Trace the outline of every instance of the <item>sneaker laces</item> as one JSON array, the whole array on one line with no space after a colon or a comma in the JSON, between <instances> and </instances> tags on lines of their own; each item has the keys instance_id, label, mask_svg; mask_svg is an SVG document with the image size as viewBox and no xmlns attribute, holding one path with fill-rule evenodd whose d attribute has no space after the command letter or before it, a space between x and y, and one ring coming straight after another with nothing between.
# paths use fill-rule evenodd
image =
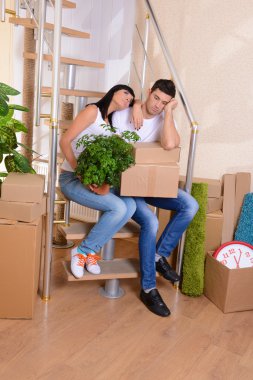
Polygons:
<instances>
[{"instance_id":1,"label":"sneaker laces","mask_svg":"<svg viewBox=\"0 0 253 380\"><path fill-rule=\"evenodd\" d=\"M87 255L86 264L91 265L97 265L97 261L102 259L101 258L101 257L97 255L91 254L89 254Z\"/></svg>"},{"instance_id":2,"label":"sneaker laces","mask_svg":"<svg viewBox=\"0 0 253 380\"><path fill-rule=\"evenodd\" d=\"M76 254L73 256L78 258L78 261L76 265L79 266L84 267L85 263L87 258L82 254Z\"/></svg>"}]
</instances>

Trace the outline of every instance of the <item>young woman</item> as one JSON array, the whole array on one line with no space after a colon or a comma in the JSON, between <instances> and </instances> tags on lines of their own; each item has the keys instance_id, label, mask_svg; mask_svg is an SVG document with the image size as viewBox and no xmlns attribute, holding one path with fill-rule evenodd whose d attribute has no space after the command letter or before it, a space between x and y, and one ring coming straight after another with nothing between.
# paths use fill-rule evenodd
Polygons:
<instances>
[{"instance_id":1,"label":"young woman","mask_svg":"<svg viewBox=\"0 0 253 380\"><path fill-rule=\"evenodd\" d=\"M114 111L126 109L133 104L135 95L132 89L125 85L116 85L110 89L106 95L101 100L94 104L89 105L79 113L68 130L65 132L60 141L60 146L62 151L65 156L65 160L62 165L59 179L61 190L67 198L79 204L98 210L102 211L102 215L99 220L79 246L71 250L71 271L76 278L81 278L84 274L84 266L90 273L99 274L101 270L97 262L99 258L96 254L101 249L104 244L110 240L117 231L121 229L134 213L136 208L135 201L129 197L122 197L117 194L115 189L111 188L107 184L107 193L104 195L100 195L100 188L95 185L85 186L75 174L75 170L77 165L77 159L83 148L76 148L76 141L85 134L107 135L111 133L102 127L103 124L111 124L112 114Z\"/></svg>"}]
</instances>

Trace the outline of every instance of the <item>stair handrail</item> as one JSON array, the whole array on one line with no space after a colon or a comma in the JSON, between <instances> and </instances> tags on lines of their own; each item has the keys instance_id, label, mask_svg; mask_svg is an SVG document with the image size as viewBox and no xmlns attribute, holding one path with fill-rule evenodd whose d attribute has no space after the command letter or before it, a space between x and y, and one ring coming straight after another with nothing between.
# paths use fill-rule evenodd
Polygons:
<instances>
[{"instance_id":1,"label":"stair handrail","mask_svg":"<svg viewBox=\"0 0 253 380\"><path fill-rule=\"evenodd\" d=\"M191 136L189 150L186 177L185 190L187 193L191 193L193 171L195 155L196 147L196 143L199 126L195 119L181 82L178 75L174 64L169 51L168 47L160 29L156 18L154 12L152 8L149 0L145 0L154 28L161 47L166 61L169 67L172 77L177 89L185 111L188 118L190 122L191 128ZM183 254L184 248L185 237L185 233L184 233L179 244L179 250L177 260L177 271L179 275L181 274ZM176 284L177 287L180 284Z\"/></svg>"}]
</instances>

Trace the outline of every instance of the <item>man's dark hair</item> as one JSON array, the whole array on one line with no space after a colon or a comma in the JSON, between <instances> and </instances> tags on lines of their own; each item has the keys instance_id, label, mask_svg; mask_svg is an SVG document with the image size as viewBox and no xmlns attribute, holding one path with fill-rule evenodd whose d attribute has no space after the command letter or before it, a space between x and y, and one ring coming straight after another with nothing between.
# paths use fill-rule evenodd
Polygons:
<instances>
[{"instance_id":1,"label":"man's dark hair","mask_svg":"<svg viewBox=\"0 0 253 380\"><path fill-rule=\"evenodd\" d=\"M168 95L172 97L173 98L175 97L176 91L175 85L173 81L172 80L162 79L158 79L154 84L151 89L151 93L157 89L158 89Z\"/></svg>"}]
</instances>

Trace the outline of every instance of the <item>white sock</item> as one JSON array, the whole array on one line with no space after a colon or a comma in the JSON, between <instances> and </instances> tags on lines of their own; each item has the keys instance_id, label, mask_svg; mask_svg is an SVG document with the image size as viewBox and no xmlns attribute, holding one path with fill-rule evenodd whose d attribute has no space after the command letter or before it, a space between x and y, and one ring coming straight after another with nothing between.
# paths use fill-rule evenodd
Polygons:
<instances>
[{"instance_id":1,"label":"white sock","mask_svg":"<svg viewBox=\"0 0 253 380\"><path fill-rule=\"evenodd\" d=\"M145 293L148 293L152 290L157 288L151 288L149 289L143 289Z\"/></svg>"},{"instance_id":2,"label":"white sock","mask_svg":"<svg viewBox=\"0 0 253 380\"><path fill-rule=\"evenodd\" d=\"M155 262L158 262L160 260L161 256L161 254L160 256L157 252L155 255Z\"/></svg>"}]
</instances>

